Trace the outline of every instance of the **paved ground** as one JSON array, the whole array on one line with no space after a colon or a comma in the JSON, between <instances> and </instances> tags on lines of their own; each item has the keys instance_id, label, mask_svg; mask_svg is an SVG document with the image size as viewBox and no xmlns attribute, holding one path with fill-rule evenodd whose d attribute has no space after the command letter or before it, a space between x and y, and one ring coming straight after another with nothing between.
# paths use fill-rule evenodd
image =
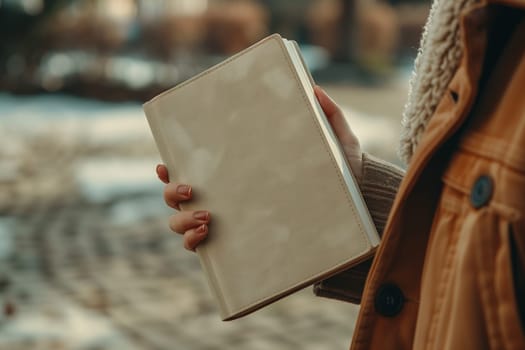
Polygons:
<instances>
[{"instance_id":1,"label":"paved ground","mask_svg":"<svg viewBox=\"0 0 525 350\"><path fill-rule=\"evenodd\" d=\"M3 310L0 320L0 349L250 349L346 349L349 344L358 308L349 304L314 297L308 288L241 320L221 322L202 275L196 256L182 249L180 237L169 233L166 219L169 213L162 203L160 185L152 175L158 158L139 104L114 105L58 96L19 98L0 94L0 291L0 300ZM404 90L396 87L378 91L342 88L328 89L338 101L354 106L351 119L366 148L389 158L394 158L399 116ZM366 109L376 98L384 95L393 99L385 109L387 118L378 116L383 112Z\"/></svg>"}]
</instances>

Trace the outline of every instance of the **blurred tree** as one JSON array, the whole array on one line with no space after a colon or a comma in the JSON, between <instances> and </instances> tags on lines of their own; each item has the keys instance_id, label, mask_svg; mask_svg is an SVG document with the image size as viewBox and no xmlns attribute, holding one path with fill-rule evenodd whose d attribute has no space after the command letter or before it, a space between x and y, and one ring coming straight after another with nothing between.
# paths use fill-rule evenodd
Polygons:
<instances>
[{"instance_id":1,"label":"blurred tree","mask_svg":"<svg viewBox=\"0 0 525 350\"><path fill-rule=\"evenodd\" d=\"M43 21L62 6L75 0L34 0L32 1L12 1L0 2L0 57L5 55L9 52L14 50L25 42L25 40L38 26Z\"/></svg>"},{"instance_id":2,"label":"blurred tree","mask_svg":"<svg viewBox=\"0 0 525 350\"><path fill-rule=\"evenodd\" d=\"M339 47L335 56L334 59L340 61L349 62L353 61L355 54L356 27L357 17L356 9L357 7L356 0L340 0L342 12L339 24Z\"/></svg>"},{"instance_id":3,"label":"blurred tree","mask_svg":"<svg viewBox=\"0 0 525 350\"><path fill-rule=\"evenodd\" d=\"M287 38L300 40L303 39L300 32L303 25L306 9L316 0L289 0L285 1L279 0L259 0L257 1L267 8L271 13L269 25L270 32L277 32Z\"/></svg>"}]
</instances>

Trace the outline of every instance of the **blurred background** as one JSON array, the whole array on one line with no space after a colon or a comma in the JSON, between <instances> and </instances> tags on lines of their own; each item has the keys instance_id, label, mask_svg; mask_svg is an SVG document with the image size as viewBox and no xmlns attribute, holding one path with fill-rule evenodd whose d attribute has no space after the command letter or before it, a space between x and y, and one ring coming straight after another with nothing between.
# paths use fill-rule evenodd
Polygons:
<instances>
[{"instance_id":1,"label":"blurred background","mask_svg":"<svg viewBox=\"0 0 525 350\"><path fill-rule=\"evenodd\" d=\"M170 233L166 221L171 212L163 205L161 185L153 172L159 158L142 111L141 103L272 33L297 41L314 78L343 108L365 151L397 163L396 151L401 115L408 88L408 81L431 0L89 0L0 0L0 349L320 349L346 349L350 342L358 308L354 305L318 298L307 288L239 321L221 322L195 255L183 250L180 237Z\"/></svg>"}]
</instances>

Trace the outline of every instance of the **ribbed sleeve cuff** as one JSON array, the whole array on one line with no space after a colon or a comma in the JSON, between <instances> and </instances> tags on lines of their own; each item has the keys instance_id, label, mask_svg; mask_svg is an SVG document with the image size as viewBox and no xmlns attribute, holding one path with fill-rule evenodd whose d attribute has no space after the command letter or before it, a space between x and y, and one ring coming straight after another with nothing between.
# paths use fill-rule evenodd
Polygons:
<instances>
[{"instance_id":1,"label":"ribbed sleeve cuff","mask_svg":"<svg viewBox=\"0 0 525 350\"><path fill-rule=\"evenodd\" d=\"M364 199L378 232L382 234L385 225L392 205L401 181L405 173L401 168L372 156L363 152L362 165L362 177L359 186Z\"/></svg>"},{"instance_id":2,"label":"ribbed sleeve cuff","mask_svg":"<svg viewBox=\"0 0 525 350\"><path fill-rule=\"evenodd\" d=\"M360 189L373 221L379 234L382 235L388 216L400 183L404 175L404 171L400 168L394 165L374 157L363 152L362 165L362 176L359 185ZM315 295L359 304L369 270L371 265L372 258L371 258L353 267L341 272L327 279L315 284L313 290Z\"/></svg>"}]
</instances>

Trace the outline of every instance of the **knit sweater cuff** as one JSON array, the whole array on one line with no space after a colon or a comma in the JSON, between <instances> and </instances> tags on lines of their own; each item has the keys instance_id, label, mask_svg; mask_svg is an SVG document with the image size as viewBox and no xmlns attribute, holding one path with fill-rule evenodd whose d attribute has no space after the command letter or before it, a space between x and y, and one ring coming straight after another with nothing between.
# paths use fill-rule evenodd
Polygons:
<instances>
[{"instance_id":1,"label":"knit sweater cuff","mask_svg":"<svg viewBox=\"0 0 525 350\"><path fill-rule=\"evenodd\" d=\"M362 160L362 176L359 185L360 189L373 221L379 234L382 235L383 230L400 183L404 175L404 171L396 166L376 158L364 152ZM372 258L371 258L353 267L341 272L327 279L315 284L313 290L315 295L354 303L360 303L361 297L369 270L371 265Z\"/></svg>"},{"instance_id":2,"label":"knit sweater cuff","mask_svg":"<svg viewBox=\"0 0 525 350\"><path fill-rule=\"evenodd\" d=\"M362 177L359 186L368 209L378 232L382 234L392 205L401 181L404 176L404 170L390 163L384 161L363 152L362 163Z\"/></svg>"}]
</instances>

